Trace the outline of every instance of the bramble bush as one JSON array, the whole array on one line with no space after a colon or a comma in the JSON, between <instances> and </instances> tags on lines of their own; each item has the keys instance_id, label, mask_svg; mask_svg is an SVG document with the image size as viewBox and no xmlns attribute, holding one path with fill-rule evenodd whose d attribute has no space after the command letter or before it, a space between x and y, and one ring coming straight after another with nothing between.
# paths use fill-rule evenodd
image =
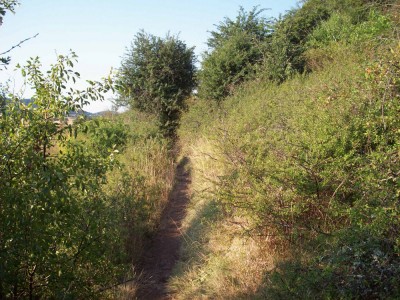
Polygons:
<instances>
[{"instance_id":1,"label":"bramble bush","mask_svg":"<svg viewBox=\"0 0 400 300\"><path fill-rule=\"evenodd\" d=\"M315 296L333 298L398 298L400 291L397 283L400 277L399 244L399 235L400 227L398 199L399 195L399 132L400 124L397 116L400 105L398 79L400 68L400 46L393 43L389 49L384 46L374 60L366 64L364 74L364 85L359 87L361 97L354 98L353 110L358 100L358 108L349 119L349 127L342 127L349 133L348 148L341 157L334 159L334 165L325 167L329 173L337 174L338 167L342 166L343 180L334 190L335 197L331 199L329 208L342 223L330 225L329 236L320 235L317 242L312 242L311 246L318 245L318 250L310 248L307 252L311 253L311 259L298 259L290 260L278 265L278 271L272 274L271 284L267 292L278 297L290 298ZM349 198L337 197L341 190L346 192ZM282 283L291 288L284 288Z\"/></svg>"}]
</instances>

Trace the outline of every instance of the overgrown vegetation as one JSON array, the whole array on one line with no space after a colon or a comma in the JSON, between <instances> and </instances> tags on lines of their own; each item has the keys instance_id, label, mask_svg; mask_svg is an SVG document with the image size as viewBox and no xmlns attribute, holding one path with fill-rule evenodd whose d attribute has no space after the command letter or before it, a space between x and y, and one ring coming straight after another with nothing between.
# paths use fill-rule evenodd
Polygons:
<instances>
[{"instance_id":1,"label":"overgrown vegetation","mask_svg":"<svg viewBox=\"0 0 400 300\"><path fill-rule=\"evenodd\" d=\"M73 69L76 55L61 56L46 74L41 71L39 59L32 59L21 71L33 88L34 96L28 105L2 88L0 112L0 298L134 298L135 266L147 246L146 239L156 231L160 215L172 185L176 153L172 142L178 134L183 156L191 156L192 200L183 226L184 248L168 287L176 299L200 298L219 299L400 299L400 178L400 87L399 0L309 0L276 20L264 18L265 11L256 7L248 13L241 8L235 21L227 18L212 33L199 75L199 96L188 99L195 85L193 50L175 37L158 38L140 31L123 61L118 81L119 101L134 108L126 112L88 120L82 116L69 126L64 119L71 112L80 112L88 100L101 100L103 93L114 88L110 78L103 83L88 81L89 87L83 91L68 88L80 77ZM0 16L15 6L16 1L0 1ZM118 286L122 282L129 282L127 292Z\"/></svg>"},{"instance_id":2,"label":"overgrown vegetation","mask_svg":"<svg viewBox=\"0 0 400 300\"><path fill-rule=\"evenodd\" d=\"M172 183L173 163L167 143L158 133L155 120L130 113L110 119L77 120L74 125L67 125L64 119L71 112L79 112L88 100L100 100L104 92L112 87L108 81L103 84L94 82L84 91L66 90L66 86L80 76L72 70L75 57L74 53L70 56L59 56L58 61L47 74L39 69L40 63L37 59L30 61L21 71L36 92L30 103L26 105L13 95L9 95L1 112L0 127L1 131L0 190L0 297L5 298L83 298L105 297L109 289L121 281L134 278L128 271L141 255L146 237L153 232ZM145 129L153 127L152 131L141 133L137 127ZM141 118L140 127L138 121L133 122L130 118ZM161 168L163 172L156 171L155 168Z\"/></svg>"},{"instance_id":3,"label":"overgrown vegetation","mask_svg":"<svg viewBox=\"0 0 400 300\"><path fill-rule=\"evenodd\" d=\"M113 278L119 266L112 263L118 256L120 236L114 222L118 222L118 206L111 205L102 194L100 188L108 170L114 166L113 154L101 155L87 153L83 145L76 143L67 136L76 134L78 129L70 126L60 126L53 120L62 118L70 111L77 111L89 99L99 99L103 90L110 89L108 84L95 83L85 91L70 91L63 95L64 85L78 76L69 68L73 66L73 57L59 56L58 61L45 76L39 69L40 62L36 59L28 62L27 66L21 69L28 82L35 88L35 94L32 103L25 105L11 95L1 114L1 159L0 163L1 233L0 253L1 269L0 277L1 289L1 296L6 298L43 297L55 297L89 295Z\"/></svg>"},{"instance_id":4,"label":"overgrown vegetation","mask_svg":"<svg viewBox=\"0 0 400 300\"><path fill-rule=\"evenodd\" d=\"M182 259L170 286L181 299L199 296L212 298L323 299L397 299L400 295L398 283L400 279L399 238L399 128L400 88L398 80L400 69L400 46L398 42L398 1L315 1L309 0L299 9L291 11L276 22L265 53L265 60L258 67L258 78L238 87L233 95L211 110L207 101L198 100L184 117L179 134L193 156L194 192L193 201L202 207L216 207L219 217L203 214L201 208L189 221ZM244 258L226 263L234 248L237 253L248 247L246 236L258 245L246 254L254 260L246 265ZM251 276L240 275L258 263ZM260 250L270 253L265 256L258 254ZM260 262L253 257L264 257ZM207 188L195 188L208 184ZM218 239L220 246L214 247Z\"/></svg>"}]
</instances>

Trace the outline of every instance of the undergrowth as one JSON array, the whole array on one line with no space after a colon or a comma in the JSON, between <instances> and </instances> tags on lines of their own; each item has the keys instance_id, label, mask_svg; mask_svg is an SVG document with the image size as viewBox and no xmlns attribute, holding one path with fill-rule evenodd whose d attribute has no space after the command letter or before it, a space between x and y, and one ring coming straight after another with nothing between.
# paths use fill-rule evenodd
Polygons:
<instances>
[{"instance_id":1,"label":"undergrowth","mask_svg":"<svg viewBox=\"0 0 400 300\"><path fill-rule=\"evenodd\" d=\"M345 14L339 12L320 25L310 37L309 48L303 56L310 73L297 75L278 85L262 78L244 84L220 105L197 99L183 117L179 134L186 150L192 157L193 190L192 205L185 226L185 241L180 262L170 285L177 298L234 299L246 298L275 299L395 299L400 297L398 283L400 279L399 159L400 57L400 45L396 39L396 26L390 18L372 10L351 33L338 31L342 23L351 21Z\"/></svg>"},{"instance_id":2,"label":"undergrowth","mask_svg":"<svg viewBox=\"0 0 400 300\"><path fill-rule=\"evenodd\" d=\"M121 257L119 263L124 266L125 274L117 280L121 284L104 289L102 296L108 298L131 299L135 294L137 287L137 282L140 276L136 267L151 238L156 232L162 211L166 204L168 196L173 184L175 162L175 155L170 146L170 141L164 138L159 131L155 117L151 115L133 110L120 114L110 114L85 121L81 124L87 129L78 137L78 142L83 143L87 146L87 150L96 153L112 154L115 162L115 167L107 173L101 192L108 198L111 205L118 207L116 227L121 239L121 248L113 251L125 253Z\"/></svg>"}]
</instances>

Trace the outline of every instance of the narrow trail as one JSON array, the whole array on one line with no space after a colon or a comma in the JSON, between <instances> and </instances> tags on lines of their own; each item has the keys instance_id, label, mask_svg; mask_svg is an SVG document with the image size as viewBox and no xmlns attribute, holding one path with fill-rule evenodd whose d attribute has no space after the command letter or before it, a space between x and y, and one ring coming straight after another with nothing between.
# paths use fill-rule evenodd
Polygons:
<instances>
[{"instance_id":1,"label":"narrow trail","mask_svg":"<svg viewBox=\"0 0 400 300\"><path fill-rule=\"evenodd\" d=\"M137 293L137 299L149 299L153 300L162 299L171 299L166 289L167 282L176 263L179 257L179 253L182 237L181 228L182 222L186 214L186 207L189 200L189 186L191 182L190 172L187 167L190 161L188 157L184 157L177 166L175 176L175 183L169 197L168 203L162 214L160 224L159 230L154 238L150 247L144 255L140 268L142 272L142 278L140 281L140 286Z\"/></svg>"}]
</instances>

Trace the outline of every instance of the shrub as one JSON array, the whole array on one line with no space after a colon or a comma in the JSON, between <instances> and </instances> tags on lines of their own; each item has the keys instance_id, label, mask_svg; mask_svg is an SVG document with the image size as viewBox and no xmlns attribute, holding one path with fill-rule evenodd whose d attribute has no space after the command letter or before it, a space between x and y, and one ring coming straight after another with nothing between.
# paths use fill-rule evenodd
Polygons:
<instances>
[{"instance_id":1,"label":"shrub","mask_svg":"<svg viewBox=\"0 0 400 300\"><path fill-rule=\"evenodd\" d=\"M357 24L352 23L351 16L344 14L333 14L330 18L315 29L310 36L306 47L315 48L321 48L335 42L341 41L347 43L359 43L365 41L369 41L377 37L392 27L389 17L381 14L374 10L371 10L366 20Z\"/></svg>"},{"instance_id":2,"label":"shrub","mask_svg":"<svg viewBox=\"0 0 400 300\"><path fill-rule=\"evenodd\" d=\"M57 61L45 76L39 68L40 64L38 59L30 60L26 67L21 69L28 82L34 87L35 94L32 102L27 105L11 94L0 117L1 138L0 143L0 231L0 298L34 298L97 297L103 288L115 284L118 278L124 271L125 265L120 263L124 256L122 244L123 240L118 225L122 218L118 202L113 202L101 192L107 173L114 165L113 154L100 156L89 151L83 143L77 143L75 137L82 127L55 123L56 119L63 119L71 111L78 112L89 100L102 99L102 92L109 90L110 83L103 84L92 82L86 91L65 90L67 85L79 75L72 70L74 53L71 58L67 56L59 56Z\"/></svg>"},{"instance_id":3,"label":"shrub","mask_svg":"<svg viewBox=\"0 0 400 300\"><path fill-rule=\"evenodd\" d=\"M168 35L163 39L141 31L136 35L131 47L124 56L121 66L119 78L120 91L120 98L118 101L121 105L127 104L134 108L155 114L158 117L160 130L167 136L174 136L179 122L180 111L184 106L184 101L192 92L195 85L195 62L194 49L187 47L185 43L181 41L176 37Z\"/></svg>"},{"instance_id":4,"label":"shrub","mask_svg":"<svg viewBox=\"0 0 400 300\"><path fill-rule=\"evenodd\" d=\"M211 51L204 53L203 59L202 69L199 73L199 93L201 97L220 101L225 97L233 93L235 87L247 79L249 79L255 70L255 65L261 61L263 56L263 42L267 40L271 31L271 21L259 15L264 11L258 10L256 6L249 12L244 11L241 7L235 21L227 18L217 26L217 30L211 32L212 37L208 41L208 45Z\"/></svg>"},{"instance_id":5,"label":"shrub","mask_svg":"<svg viewBox=\"0 0 400 300\"><path fill-rule=\"evenodd\" d=\"M106 118L96 118L85 123L86 129L89 135L89 138L92 145L91 146L96 153L103 156L107 156L114 152L119 152L124 150L126 146L129 132L128 134L127 126L123 124L120 120L109 120Z\"/></svg>"},{"instance_id":6,"label":"shrub","mask_svg":"<svg viewBox=\"0 0 400 300\"><path fill-rule=\"evenodd\" d=\"M211 178L215 188L211 197L221 205L225 217L234 216L242 222L245 232L253 237L262 236L281 249L288 249L275 272L267 273L267 279L273 282L273 294L283 298L329 297L334 298L397 297L398 293L394 283L398 281L399 222L398 215L398 175L399 119L395 117L399 106L399 45L374 47L375 59L371 63L370 48L360 52L358 46L338 44L330 50L334 59L317 72L306 77L297 76L278 86L271 83L257 81L249 83L226 100L205 130L202 124L192 132L203 136L195 141L206 141L214 146L200 157L214 162L219 176ZM183 120L202 119L197 107Z\"/></svg>"}]
</instances>

